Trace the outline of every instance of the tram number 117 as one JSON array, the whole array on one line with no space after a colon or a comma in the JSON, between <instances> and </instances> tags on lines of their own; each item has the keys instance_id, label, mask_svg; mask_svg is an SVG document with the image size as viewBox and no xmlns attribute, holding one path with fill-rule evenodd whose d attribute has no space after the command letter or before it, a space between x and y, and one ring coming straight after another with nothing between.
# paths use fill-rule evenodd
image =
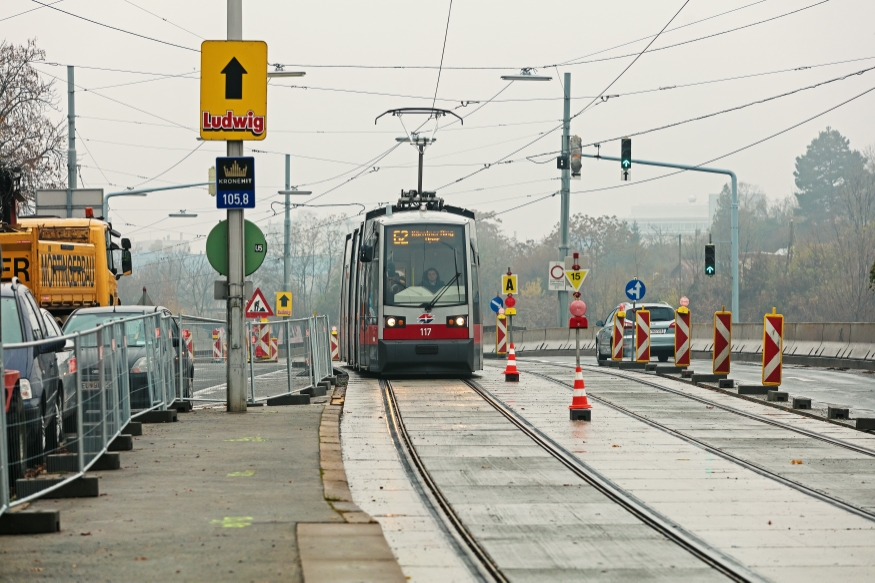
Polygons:
<instances>
[{"instance_id":1,"label":"tram number 117","mask_svg":"<svg viewBox=\"0 0 875 583\"><path fill-rule=\"evenodd\" d=\"M432 329L423 327L424 328L420 328L421 336L430 336L432 331Z\"/></svg>"}]
</instances>

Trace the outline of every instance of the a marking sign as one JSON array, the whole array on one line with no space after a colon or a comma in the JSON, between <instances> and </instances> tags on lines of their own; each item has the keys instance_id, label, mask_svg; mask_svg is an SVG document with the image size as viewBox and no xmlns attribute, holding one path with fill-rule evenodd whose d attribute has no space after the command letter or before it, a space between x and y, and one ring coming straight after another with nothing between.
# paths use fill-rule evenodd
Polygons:
<instances>
[{"instance_id":1,"label":"a marking sign","mask_svg":"<svg viewBox=\"0 0 875 583\"><path fill-rule=\"evenodd\" d=\"M518 277L515 273L510 275L502 275L502 294L514 294L518 293Z\"/></svg>"},{"instance_id":2,"label":"a marking sign","mask_svg":"<svg viewBox=\"0 0 875 583\"><path fill-rule=\"evenodd\" d=\"M575 291L579 291L582 284L588 274L589 269L583 269L575 270L565 270L565 275L568 281Z\"/></svg>"},{"instance_id":3,"label":"a marking sign","mask_svg":"<svg viewBox=\"0 0 875 583\"><path fill-rule=\"evenodd\" d=\"M285 317L289 317L292 315L293 299L292 293L287 291L282 291L280 292L276 292L276 305L275 310L277 316Z\"/></svg>"},{"instance_id":4,"label":"a marking sign","mask_svg":"<svg viewBox=\"0 0 875 583\"><path fill-rule=\"evenodd\" d=\"M548 291L567 291L564 262L560 261L550 261L548 269Z\"/></svg>"},{"instance_id":5,"label":"a marking sign","mask_svg":"<svg viewBox=\"0 0 875 583\"><path fill-rule=\"evenodd\" d=\"M265 297L259 288L256 288L251 299L247 304L245 316L248 318L256 318L269 317L274 315Z\"/></svg>"},{"instance_id":6,"label":"a marking sign","mask_svg":"<svg viewBox=\"0 0 875 583\"><path fill-rule=\"evenodd\" d=\"M490 308L497 314L502 307L503 309L504 303L501 297L497 296L491 300L490 304Z\"/></svg>"},{"instance_id":7,"label":"a marking sign","mask_svg":"<svg viewBox=\"0 0 875 583\"><path fill-rule=\"evenodd\" d=\"M267 44L262 41L203 41L201 51L200 105L200 137L205 140L263 140L266 136L267 90Z\"/></svg>"},{"instance_id":8,"label":"a marking sign","mask_svg":"<svg viewBox=\"0 0 875 583\"><path fill-rule=\"evenodd\" d=\"M625 287L625 292L630 301L640 301L644 298L646 291L646 287L644 283L636 278L637 279L630 280Z\"/></svg>"}]
</instances>

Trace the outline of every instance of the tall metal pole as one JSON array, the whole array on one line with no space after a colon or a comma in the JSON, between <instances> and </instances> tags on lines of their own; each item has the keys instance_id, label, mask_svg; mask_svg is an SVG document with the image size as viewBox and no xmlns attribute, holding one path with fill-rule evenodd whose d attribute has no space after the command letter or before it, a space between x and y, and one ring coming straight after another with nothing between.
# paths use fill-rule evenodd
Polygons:
<instances>
[{"instance_id":1,"label":"tall metal pole","mask_svg":"<svg viewBox=\"0 0 875 583\"><path fill-rule=\"evenodd\" d=\"M569 219L570 207L570 149L569 145L570 135L570 94L571 74L566 72L564 76L563 90L564 94L564 105L563 128L561 151L561 156L566 162L565 167L561 172L561 201L559 261L564 261L568 254ZM568 312L568 291L558 291L558 327L562 327Z\"/></svg>"},{"instance_id":2,"label":"tall metal pole","mask_svg":"<svg viewBox=\"0 0 875 583\"><path fill-rule=\"evenodd\" d=\"M423 164L424 152L425 144L418 144L419 157L418 162L418 190L417 194L422 196L423 186Z\"/></svg>"},{"instance_id":3,"label":"tall metal pole","mask_svg":"<svg viewBox=\"0 0 875 583\"><path fill-rule=\"evenodd\" d=\"M244 211L240 209L229 209L227 213L228 233L228 282L227 323L229 334L229 341L227 367L227 412L247 412L246 393L246 344L248 340L245 328L244 311ZM227 0L227 40L242 40L242 0ZM227 145L227 157L238 157L243 155L243 142L228 140Z\"/></svg>"},{"instance_id":4,"label":"tall metal pole","mask_svg":"<svg viewBox=\"0 0 875 583\"><path fill-rule=\"evenodd\" d=\"M77 181L77 159L75 145L75 99L74 70L74 66L67 66L68 96L68 158L67 202L67 218L72 217L73 194L73 190L78 188Z\"/></svg>"},{"instance_id":5,"label":"tall metal pole","mask_svg":"<svg viewBox=\"0 0 875 583\"><path fill-rule=\"evenodd\" d=\"M284 226L283 279L283 291L290 291L290 231L291 227L290 222L290 195L285 193ZM290 191L290 154L285 154L285 190Z\"/></svg>"}]
</instances>

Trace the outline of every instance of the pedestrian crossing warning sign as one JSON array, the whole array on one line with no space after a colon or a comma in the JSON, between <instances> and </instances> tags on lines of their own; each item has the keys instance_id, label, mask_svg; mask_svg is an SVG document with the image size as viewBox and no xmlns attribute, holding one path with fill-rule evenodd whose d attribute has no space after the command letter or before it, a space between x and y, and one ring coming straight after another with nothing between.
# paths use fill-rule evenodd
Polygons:
<instances>
[{"instance_id":1,"label":"pedestrian crossing warning sign","mask_svg":"<svg viewBox=\"0 0 875 583\"><path fill-rule=\"evenodd\" d=\"M502 275L502 294L514 294L518 293L518 282L516 273L509 275Z\"/></svg>"},{"instance_id":2,"label":"pedestrian crossing warning sign","mask_svg":"<svg viewBox=\"0 0 875 583\"><path fill-rule=\"evenodd\" d=\"M259 287L256 289L246 307L245 318L260 318L273 316L274 314Z\"/></svg>"}]
</instances>

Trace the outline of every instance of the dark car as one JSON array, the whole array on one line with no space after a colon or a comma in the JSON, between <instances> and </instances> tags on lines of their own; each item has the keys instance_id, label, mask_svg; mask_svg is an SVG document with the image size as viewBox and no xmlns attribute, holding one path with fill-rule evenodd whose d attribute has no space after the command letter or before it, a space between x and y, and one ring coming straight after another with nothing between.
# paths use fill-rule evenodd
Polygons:
<instances>
[{"instance_id":1,"label":"dark car","mask_svg":"<svg viewBox=\"0 0 875 583\"><path fill-rule=\"evenodd\" d=\"M20 427L21 422L26 423L28 465L35 466L42 464L46 452L56 450L63 441L64 437L61 409L64 401L63 387L58 374L58 367L55 353L63 349L64 341L51 339L39 308L30 290L14 277L11 283L4 283L0 292L0 313L2 317L2 332L4 368L19 371L18 387L23 407L24 419L14 426ZM41 341L38 345L16 348L16 344Z\"/></svg>"},{"instance_id":2,"label":"dark car","mask_svg":"<svg viewBox=\"0 0 875 583\"><path fill-rule=\"evenodd\" d=\"M155 355L172 348L172 355L163 354L173 359L174 379L177 387L182 373L182 397L189 399L192 395L194 364L187 350L179 350L181 336L177 322L171 318L169 322L171 343L161 342L155 343L156 333L150 327L155 323L144 319L134 320L126 323L124 332L127 349L127 368L129 376L131 410L149 409L153 404L149 389L149 354ZM159 314L165 318L172 315L168 309L160 306L127 305L90 308L84 308L74 311L65 322L63 330L64 334L87 331L106 323L148 314ZM95 366L98 361L96 347L97 339L93 334L83 338L79 365L85 389L98 381L99 370ZM180 367L179 357L183 362Z\"/></svg>"},{"instance_id":3,"label":"dark car","mask_svg":"<svg viewBox=\"0 0 875 583\"><path fill-rule=\"evenodd\" d=\"M76 424L75 359L73 355L73 345L71 341L67 341L63 349L55 353L58 367L58 374L62 389L63 400L61 407L64 425L63 429L66 434L77 434ZM54 316L45 309L41 309L42 315L49 338L60 338L63 334Z\"/></svg>"},{"instance_id":4,"label":"dark car","mask_svg":"<svg viewBox=\"0 0 875 583\"><path fill-rule=\"evenodd\" d=\"M618 310L622 309L626 314L624 321L624 354L627 361L632 350L635 321L635 312L640 309L649 310L651 319L650 334L651 357L657 357L660 362L665 362L674 357L675 312L673 307L665 302L640 303L633 309L632 304L623 303L613 310L604 320L597 321L596 349L598 361L605 360L611 358L611 339L613 331L614 316Z\"/></svg>"}]
</instances>

